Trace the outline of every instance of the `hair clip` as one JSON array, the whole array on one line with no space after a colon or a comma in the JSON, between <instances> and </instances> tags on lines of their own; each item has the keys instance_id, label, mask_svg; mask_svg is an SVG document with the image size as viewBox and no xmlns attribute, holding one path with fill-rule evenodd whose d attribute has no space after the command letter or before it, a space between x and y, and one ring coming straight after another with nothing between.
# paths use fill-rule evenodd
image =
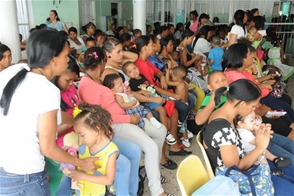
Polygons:
<instances>
[{"instance_id":1,"label":"hair clip","mask_svg":"<svg viewBox=\"0 0 294 196\"><path fill-rule=\"evenodd\" d=\"M227 85L226 90L229 91L230 87L228 86Z\"/></svg>"},{"instance_id":2,"label":"hair clip","mask_svg":"<svg viewBox=\"0 0 294 196\"><path fill-rule=\"evenodd\" d=\"M83 111L77 107L79 106L75 106L73 112L73 117L75 117L80 113Z\"/></svg>"},{"instance_id":3,"label":"hair clip","mask_svg":"<svg viewBox=\"0 0 294 196\"><path fill-rule=\"evenodd\" d=\"M95 52L91 53L93 54L95 59L99 58L98 57L97 53Z\"/></svg>"}]
</instances>

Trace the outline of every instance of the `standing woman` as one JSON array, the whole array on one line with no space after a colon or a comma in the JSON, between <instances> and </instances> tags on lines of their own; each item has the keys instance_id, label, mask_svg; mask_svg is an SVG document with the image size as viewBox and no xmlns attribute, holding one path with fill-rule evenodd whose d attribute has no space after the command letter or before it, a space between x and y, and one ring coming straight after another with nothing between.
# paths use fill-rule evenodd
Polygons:
<instances>
[{"instance_id":1,"label":"standing woman","mask_svg":"<svg viewBox=\"0 0 294 196\"><path fill-rule=\"evenodd\" d=\"M57 114L60 104L60 91L49 81L54 77L62 74L67 68L69 46L64 38L57 32L45 30L40 30L31 34L27 44L27 49L28 65L21 64L10 67L0 73L0 78L1 82L0 87L0 117L1 121L0 125L1 137L6 138L0 142L0 155L6 158L0 160L0 195L9 195L21 193L25 195L51 195L46 174L44 170L45 164L44 156L59 162L66 162L80 167L84 170L95 170L93 162L96 159L79 159L70 155L57 146L55 142L57 126ZM6 149L11 145L11 141L19 146Z\"/></svg>"},{"instance_id":2,"label":"standing woman","mask_svg":"<svg viewBox=\"0 0 294 196\"><path fill-rule=\"evenodd\" d=\"M199 26L199 22L197 18L198 16L198 12L196 10L192 10L194 11L191 11L189 17L190 15L190 24L189 29L195 34L197 33Z\"/></svg>"},{"instance_id":3,"label":"standing woman","mask_svg":"<svg viewBox=\"0 0 294 196\"><path fill-rule=\"evenodd\" d=\"M234 14L234 24L231 30L228 34L228 39L230 40L226 43L222 44L222 48L227 48L232 45L232 44L237 43L237 39L239 39L243 37L247 34L246 29L244 24L245 12L242 10L237 10Z\"/></svg>"},{"instance_id":4,"label":"standing woman","mask_svg":"<svg viewBox=\"0 0 294 196\"><path fill-rule=\"evenodd\" d=\"M9 47L3 44L0 44L0 72L7 68L11 65L12 57L11 51Z\"/></svg>"},{"instance_id":5,"label":"standing woman","mask_svg":"<svg viewBox=\"0 0 294 196\"><path fill-rule=\"evenodd\" d=\"M67 27L64 22L59 19L58 14L56 10L51 10L49 14L49 16L46 21L45 24L46 24L48 28L54 29L58 31L66 31L64 32L68 33L68 31Z\"/></svg>"}]
</instances>

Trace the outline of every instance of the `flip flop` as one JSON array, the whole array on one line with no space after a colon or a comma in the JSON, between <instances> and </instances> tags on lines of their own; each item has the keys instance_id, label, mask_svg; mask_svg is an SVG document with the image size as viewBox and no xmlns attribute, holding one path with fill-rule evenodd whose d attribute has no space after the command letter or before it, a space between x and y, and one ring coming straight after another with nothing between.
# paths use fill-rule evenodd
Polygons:
<instances>
[{"instance_id":1,"label":"flip flop","mask_svg":"<svg viewBox=\"0 0 294 196\"><path fill-rule=\"evenodd\" d=\"M168 161L164 164L159 164L162 166L166 168L167 169L173 170L177 168L177 164L173 161L169 159L166 160Z\"/></svg>"}]
</instances>

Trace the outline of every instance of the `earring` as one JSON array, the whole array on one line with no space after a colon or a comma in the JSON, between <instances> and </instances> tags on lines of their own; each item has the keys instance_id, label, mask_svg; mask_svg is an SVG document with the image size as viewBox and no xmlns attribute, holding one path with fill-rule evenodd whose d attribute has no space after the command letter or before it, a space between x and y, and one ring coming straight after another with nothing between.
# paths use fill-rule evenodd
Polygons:
<instances>
[{"instance_id":1,"label":"earring","mask_svg":"<svg viewBox=\"0 0 294 196\"><path fill-rule=\"evenodd\" d=\"M108 56L108 58L111 58L111 56Z\"/></svg>"}]
</instances>

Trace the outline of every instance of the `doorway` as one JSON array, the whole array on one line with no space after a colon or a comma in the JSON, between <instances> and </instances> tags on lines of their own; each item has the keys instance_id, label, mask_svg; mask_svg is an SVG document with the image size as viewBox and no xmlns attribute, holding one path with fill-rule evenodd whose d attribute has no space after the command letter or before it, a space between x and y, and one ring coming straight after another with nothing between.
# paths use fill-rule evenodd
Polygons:
<instances>
[{"instance_id":1,"label":"doorway","mask_svg":"<svg viewBox=\"0 0 294 196\"><path fill-rule=\"evenodd\" d=\"M82 22L81 26L83 26L90 22L93 22L96 26L96 15L95 4L95 0L81 0L80 3L80 7L81 11L80 18L81 16L80 21Z\"/></svg>"}]
</instances>

